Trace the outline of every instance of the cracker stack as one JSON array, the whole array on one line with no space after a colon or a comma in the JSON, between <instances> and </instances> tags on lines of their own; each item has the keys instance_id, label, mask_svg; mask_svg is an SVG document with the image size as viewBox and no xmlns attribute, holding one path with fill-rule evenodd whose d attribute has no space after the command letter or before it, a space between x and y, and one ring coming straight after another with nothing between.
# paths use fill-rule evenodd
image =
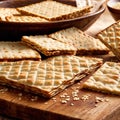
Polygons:
<instances>
[{"instance_id":1,"label":"cracker stack","mask_svg":"<svg viewBox=\"0 0 120 120\"><path fill-rule=\"evenodd\" d=\"M42 61L30 61L32 60L13 62L0 62L0 83L6 85L4 84L9 85L16 88L21 89L25 91L33 92L35 94L39 94L49 98L60 92L60 91L64 89L68 86L72 84L76 81L81 79L97 68L102 64L102 59L94 58L81 57L73 56L58 56L56 57L52 57L41 62Z\"/></svg>"},{"instance_id":2,"label":"cracker stack","mask_svg":"<svg viewBox=\"0 0 120 120\"><path fill-rule=\"evenodd\" d=\"M95 72L83 85L83 88L91 89L95 91L103 92L104 93L108 93L120 95L120 63L110 62L105 62L107 63L103 63L105 64Z\"/></svg>"},{"instance_id":3,"label":"cracker stack","mask_svg":"<svg viewBox=\"0 0 120 120\"><path fill-rule=\"evenodd\" d=\"M46 56L49 56L62 55L66 54L71 55L75 55L76 53L76 48L72 45L71 45L57 41L51 38L50 38L46 35L38 35L34 36L23 36L22 38L22 42L23 42L27 45L35 49L40 52Z\"/></svg>"},{"instance_id":4,"label":"cracker stack","mask_svg":"<svg viewBox=\"0 0 120 120\"><path fill-rule=\"evenodd\" d=\"M80 55L93 55L108 54L109 50L99 39L96 39L86 34L79 29L75 27L71 27L71 28L61 30L51 34L48 36L50 37L57 40L58 41L72 45L77 49L77 53L75 54Z\"/></svg>"},{"instance_id":5,"label":"cracker stack","mask_svg":"<svg viewBox=\"0 0 120 120\"><path fill-rule=\"evenodd\" d=\"M112 51L120 61L120 21L119 21L115 23L110 26L99 33L98 33L97 37Z\"/></svg>"},{"instance_id":6,"label":"cracker stack","mask_svg":"<svg viewBox=\"0 0 120 120\"><path fill-rule=\"evenodd\" d=\"M24 6L16 9L23 14L29 14L41 17L50 21L62 20L74 18L82 16L87 13L91 11L89 10L93 7L89 6L87 6L83 8L79 8L69 5L61 3L60 2L47 0L48 1L44 1L37 3L26 6Z\"/></svg>"}]
</instances>

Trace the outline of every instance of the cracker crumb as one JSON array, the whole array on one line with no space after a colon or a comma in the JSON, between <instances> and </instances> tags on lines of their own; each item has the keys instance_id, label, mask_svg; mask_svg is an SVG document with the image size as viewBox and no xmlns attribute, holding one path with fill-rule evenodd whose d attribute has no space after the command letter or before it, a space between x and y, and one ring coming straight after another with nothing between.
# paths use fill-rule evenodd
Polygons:
<instances>
[{"instance_id":1,"label":"cracker crumb","mask_svg":"<svg viewBox=\"0 0 120 120\"><path fill-rule=\"evenodd\" d=\"M105 102L108 102L109 101L108 97L106 100L105 98Z\"/></svg>"},{"instance_id":2,"label":"cracker crumb","mask_svg":"<svg viewBox=\"0 0 120 120\"><path fill-rule=\"evenodd\" d=\"M80 100L80 98L78 97L74 97L73 100L76 101Z\"/></svg>"},{"instance_id":3,"label":"cracker crumb","mask_svg":"<svg viewBox=\"0 0 120 120\"><path fill-rule=\"evenodd\" d=\"M97 103L105 101L104 100L104 98L98 97L96 95L95 102Z\"/></svg>"},{"instance_id":4,"label":"cracker crumb","mask_svg":"<svg viewBox=\"0 0 120 120\"><path fill-rule=\"evenodd\" d=\"M18 96L21 97L22 95L22 93L18 93Z\"/></svg>"},{"instance_id":5,"label":"cracker crumb","mask_svg":"<svg viewBox=\"0 0 120 120\"><path fill-rule=\"evenodd\" d=\"M69 104L72 106L75 104L73 103Z\"/></svg>"},{"instance_id":6,"label":"cracker crumb","mask_svg":"<svg viewBox=\"0 0 120 120\"><path fill-rule=\"evenodd\" d=\"M65 100L61 100L62 105L63 104L66 104L68 102Z\"/></svg>"},{"instance_id":7,"label":"cracker crumb","mask_svg":"<svg viewBox=\"0 0 120 120\"><path fill-rule=\"evenodd\" d=\"M90 95L89 94L87 95L83 95L81 98L81 100L85 101L89 99Z\"/></svg>"},{"instance_id":8,"label":"cracker crumb","mask_svg":"<svg viewBox=\"0 0 120 120\"><path fill-rule=\"evenodd\" d=\"M43 103L47 105L49 103L47 102Z\"/></svg>"}]
</instances>

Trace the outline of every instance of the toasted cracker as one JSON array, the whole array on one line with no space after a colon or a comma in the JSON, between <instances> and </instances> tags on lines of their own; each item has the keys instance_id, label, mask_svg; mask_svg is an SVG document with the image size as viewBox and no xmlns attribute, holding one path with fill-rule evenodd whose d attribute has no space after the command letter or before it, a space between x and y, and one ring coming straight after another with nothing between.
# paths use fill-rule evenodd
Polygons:
<instances>
[{"instance_id":1,"label":"toasted cracker","mask_svg":"<svg viewBox=\"0 0 120 120\"><path fill-rule=\"evenodd\" d=\"M50 37L57 40L62 42L65 43L70 44L76 47L77 49L77 55L93 55L108 54L109 50L99 39L96 39L86 34L79 29L75 27L71 27L71 28L64 29L51 34L48 36Z\"/></svg>"},{"instance_id":2,"label":"toasted cracker","mask_svg":"<svg viewBox=\"0 0 120 120\"><path fill-rule=\"evenodd\" d=\"M36 51L25 45L20 42L0 42L0 61L10 61L21 60L25 59L24 60L28 59L33 60L40 60L41 58L40 54Z\"/></svg>"},{"instance_id":3,"label":"toasted cracker","mask_svg":"<svg viewBox=\"0 0 120 120\"><path fill-rule=\"evenodd\" d=\"M0 21L6 21L5 17L6 18L8 16L10 16L19 14L21 13L17 11L16 8L0 8Z\"/></svg>"},{"instance_id":4,"label":"toasted cracker","mask_svg":"<svg viewBox=\"0 0 120 120\"><path fill-rule=\"evenodd\" d=\"M6 21L11 22L33 22L31 23L38 22L49 22L47 20L39 17L27 15L11 15L13 16L8 16L6 17Z\"/></svg>"},{"instance_id":5,"label":"toasted cracker","mask_svg":"<svg viewBox=\"0 0 120 120\"><path fill-rule=\"evenodd\" d=\"M108 93L120 95L120 63L110 62L105 62L107 63L103 63L105 64L95 72L83 85L83 88L91 89L95 91L103 92L104 93Z\"/></svg>"},{"instance_id":6,"label":"toasted cracker","mask_svg":"<svg viewBox=\"0 0 120 120\"><path fill-rule=\"evenodd\" d=\"M76 54L76 48L74 46L64 43L60 42L48 37L47 35L38 35L34 36L23 36L22 38L22 42L23 42L29 46L37 50L43 54L47 56L57 55L61 55L65 54L74 55Z\"/></svg>"},{"instance_id":7,"label":"toasted cracker","mask_svg":"<svg viewBox=\"0 0 120 120\"><path fill-rule=\"evenodd\" d=\"M103 30L97 34L97 37L111 50L116 56L120 61L120 21L119 21L115 23Z\"/></svg>"},{"instance_id":8,"label":"toasted cracker","mask_svg":"<svg viewBox=\"0 0 120 120\"><path fill-rule=\"evenodd\" d=\"M33 92L31 93L42 95L45 97L51 97L55 95L66 88L68 86L72 84L76 81L80 80L91 72L102 64L102 59L94 58L81 57L73 56L56 56L58 57L53 57L46 59L48 60L40 61L27 61L7 62L0 62L0 84L9 85L15 88L16 87L17 89L21 89L24 91Z\"/></svg>"},{"instance_id":9,"label":"toasted cracker","mask_svg":"<svg viewBox=\"0 0 120 120\"><path fill-rule=\"evenodd\" d=\"M35 15L46 19L52 21L67 19L75 18L78 17L82 16L87 13L90 12L91 6L87 6L83 8L79 8L69 5L61 3L56 1L52 1L48 0L49 1L44 1L37 3L26 6L25 6L18 8L17 7L18 11L20 11L22 13Z\"/></svg>"}]
</instances>

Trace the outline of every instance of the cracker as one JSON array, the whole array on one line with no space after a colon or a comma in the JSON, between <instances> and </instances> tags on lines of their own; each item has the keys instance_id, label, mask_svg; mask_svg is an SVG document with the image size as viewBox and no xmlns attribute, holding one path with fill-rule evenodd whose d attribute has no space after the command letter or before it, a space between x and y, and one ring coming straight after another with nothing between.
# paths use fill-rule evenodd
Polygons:
<instances>
[{"instance_id":1,"label":"cracker","mask_svg":"<svg viewBox=\"0 0 120 120\"><path fill-rule=\"evenodd\" d=\"M97 34L97 37L111 50L116 56L120 61L120 21L119 21L115 23L103 30Z\"/></svg>"},{"instance_id":2,"label":"cracker","mask_svg":"<svg viewBox=\"0 0 120 120\"><path fill-rule=\"evenodd\" d=\"M16 8L0 8L0 21L6 21L5 17L14 15L19 14L21 13L17 11Z\"/></svg>"},{"instance_id":3,"label":"cracker","mask_svg":"<svg viewBox=\"0 0 120 120\"><path fill-rule=\"evenodd\" d=\"M61 42L70 44L76 47L77 49L77 55L93 55L108 54L109 50L99 39L96 39L86 34L79 29L75 27L71 27L71 28L64 29L51 34L48 36L59 41L61 41Z\"/></svg>"},{"instance_id":4,"label":"cracker","mask_svg":"<svg viewBox=\"0 0 120 120\"><path fill-rule=\"evenodd\" d=\"M65 4L55 1L51 1L47 0L49 1L44 1L37 3L26 6L25 6L18 8L17 7L18 11L20 11L22 13L35 15L46 19L52 21L67 19L75 18L78 17L82 16L87 13L90 12L91 6L87 6L83 8L79 8L69 5Z\"/></svg>"},{"instance_id":5,"label":"cracker","mask_svg":"<svg viewBox=\"0 0 120 120\"><path fill-rule=\"evenodd\" d=\"M31 93L42 95L49 98L55 95L66 88L67 87L72 84L76 81L80 80L91 72L102 64L102 59L94 58L81 57L73 56L58 56L56 57L52 57L42 61L33 61L27 60L27 61L7 62L0 62L0 84L9 85L15 88L25 90L23 91L33 92Z\"/></svg>"},{"instance_id":6,"label":"cracker","mask_svg":"<svg viewBox=\"0 0 120 120\"><path fill-rule=\"evenodd\" d=\"M64 43L60 42L48 37L47 35L38 35L34 36L23 36L22 38L22 42L23 42L29 46L37 50L46 56L61 55L65 54L74 55L76 54L76 48L74 46Z\"/></svg>"},{"instance_id":7,"label":"cracker","mask_svg":"<svg viewBox=\"0 0 120 120\"><path fill-rule=\"evenodd\" d=\"M0 42L0 61L10 61L21 60L25 59L24 60L30 59L31 60L40 60L41 58L40 54L36 51L25 45L24 45L20 42Z\"/></svg>"},{"instance_id":8,"label":"cracker","mask_svg":"<svg viewBox=\"0 0 120 120\"><path fill-rule=\"evenodd\" d=\"M26 15L14 15L12 16L8 16L6 17L6 21L11 22L33 22L31 23L36 22L48 22L48 21L42 18L34 16Z\"/></svg>"},{"instance_id":9,"label":"cracker","mask_svg":"<svg viewBox=\"0 0 120 120\"><path fill-rule=\"evenodd\" d=\"M105 64L99 68L87 81L83 84L83 88L91 89L95 91L103 92L104 93L108 93L120 95L120 63L110 62L105 62L107 63L103 63Z\"/></svg>"}]
</instances>

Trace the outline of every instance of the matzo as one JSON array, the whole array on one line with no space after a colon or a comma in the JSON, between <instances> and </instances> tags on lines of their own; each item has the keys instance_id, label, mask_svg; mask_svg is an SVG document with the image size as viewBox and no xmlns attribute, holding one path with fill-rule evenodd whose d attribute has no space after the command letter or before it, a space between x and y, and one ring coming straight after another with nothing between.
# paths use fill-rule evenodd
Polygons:
<instances>
[{"instance_id":1,"label":"matzo","mask_svg":"<svg viewBox=\"0 0 120 120\"><path fill-rule=\"evenodd\" d=\"M50 37L57 40L62 42L65 43L70 44L74 46L75 46L76 49L77 47L77 55L94 55L107 54L109 51L107 47L98 39L96 39L86 34L79 29L75 27L71 27L71 28L64 29L51 34L48 36Z\"/></svg>"},{"instance_id":2,"label":"matzo","mask_svg":"<svg viewBox=\"0 0 120 120\"><path fill-rule=\"evenodd\" d=\"M110 62L105 62L107 63L103 63L105 64L95 72L83 85L83 88L91 89L97 91L105 93L108 93L120 95L120 63Z\"/></svg>"},{"instance_id":3,"label":"matzo","mask_svg":"<svg viewBox=\"0 0 120 120\"><path fill-rule=\"evenodd\" d=\"M7 42L0 42L0 61L10 61L21 60L25 59L24 60L28 59L35 60L40 60L41 58L40 54L36 51L25 45L20 42L9 42L5 41Z\"/></svg>"},{"instance_id":4,"label":"matzo","mask_svg":"<svg viewBox=\"0 0 120 120\"><path fill-rule=\"evenodd\" d=\"M73 56L59 56L55 57L52 57L42 61L27 61L7 62L0 62L0 84L9 85L16 88L21 89L25 91L34 92L32 93L42 95L46 97L51 97L58 93L62 90L66 88L68 86L72 84L76 81L81 79L97 68L102 64L102 59L94 58L81 57Z\"/></svg>"},{"instance_id":5,"label":"matzo","mask_svg":"<svg viewBox=\"0 0 120 120\"><path fill-rule=\"evenodd\" d=\"M57 41L51 38L47 37L47 35L38 35L34 36L23 36L22 38L22 42L23 42L29 46L37 50L46 56L59 55L67 54L71 55L75 55L76 53L76 48L74 46L64 43Z\"/></svg>"},{"instance_id":6,"label":"matzo","mask_svg":"<svg viewBox=\"0 0 120 120\"><path fill-rule=\"evenodd\" d=\"M59 20L68 19L72 18L79 17L89 12L90 12L91 6L87 6L83 8L79 8L69 5L65 4L55 1L51 1L47 0L49 1L44 1L37 3L26 6L25 6L18 8L17 7L18 11L20 11L22 13L35 15L46 19L52 21Z\"/></svg>"},{"instance_id":7,"label":"matzo","mask_svg":"<svg viewBox=\"0 0 120 120\"><path fill-rule=\"evenodd\" d=\"M115 23L105 29L99 33L97 35L98 38L112 51L120 61L120 21L119 21Z\"/></svg>"}]
</instances>

